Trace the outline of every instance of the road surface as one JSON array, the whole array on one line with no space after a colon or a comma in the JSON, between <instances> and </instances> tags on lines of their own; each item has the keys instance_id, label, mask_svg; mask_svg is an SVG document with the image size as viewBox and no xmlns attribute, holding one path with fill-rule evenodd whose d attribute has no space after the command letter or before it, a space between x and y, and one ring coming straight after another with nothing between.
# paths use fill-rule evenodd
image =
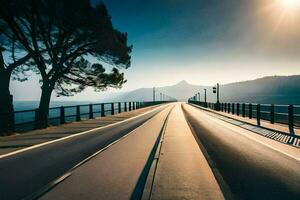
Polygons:
<instances>
[{"instance_id":1,"label":"road surface","mask_svg":"<svg viewBox=\"0 0 300 200\"><path fill-rule=\"evenodd\" d=\"M223 194L215 178L213 173L208 164L195 139L186 121L180 104L178 103L171 113L168 121L162 143L153 183L153 187L151 193L151 200L174 200L191 199L214 200L224 200Z\"/></svg>"},{"instance_id":2,"label":"road surface","mask_svg":"<svg viewBox=\"0 0 300 200\"><path fill-rule=\"evenodd\" d=\"M208 159L212 160L211 165L215 165L231 191L234 199L253 200L260 200L275 199L300 200L300 149L269 139L228 123L227 123L207 114L207 112L189 105L184 104L183 107L187 119L195 134L199 138L199 142L205 149Z\"/></svg>"},{"instance_id":3,"label":"road surface","mask_svg":"<svg viewBox=\"0 0 300 200\"><path fill-rule=\"evenodd\" d=\"M151 199L197 199L206 200L210 199L257 200L279 199L294 200L299 200L300 170L300 149L275 141L221 120L200 109L184 103L176 103L162 106L143 114L115 124L73 135L14 154L0 158L0 199L10 200L21 199L35 199L39 198L44 200L57 199Z\"/></svg>"},{"instance_id":4,"label":"road surface","mask_svg":"<svg viewBox=\"0 0 300 200\"><path fill-rule=\"evenodd\" d=\"M170 105L165 106L160 106L159 108L132 119L121 122L111 126L93 130L80 135L59 141L36 148L10 156L6 157L0 159L0 199L11 200L19 200L27 197L30 199L32 195L36 195L54 180L91 155L127 134L143 124L163 110L168 108Z\"/></svg>"},{"instance_id":5,"label":"road surface","mask_svg":"<svg viewBox=\"0 0 300 200\"><path fill-rule=\"evenodd\" d=\"M151 162L150 154L155 145L160 138L161 132L171 108L169 107L161 112L133 131L125 138L91 159L87 162L73 171L69 177L40 198L42 200L57 200L70 199L74 200L91 199L109 199L113 200L126 199L130 199L133 194L141 194L143 189L143 184L140 188L137 184L140 180L145 179L147 174L144 175L141 173L148 161Z\"/></svg>"}]
</instances>

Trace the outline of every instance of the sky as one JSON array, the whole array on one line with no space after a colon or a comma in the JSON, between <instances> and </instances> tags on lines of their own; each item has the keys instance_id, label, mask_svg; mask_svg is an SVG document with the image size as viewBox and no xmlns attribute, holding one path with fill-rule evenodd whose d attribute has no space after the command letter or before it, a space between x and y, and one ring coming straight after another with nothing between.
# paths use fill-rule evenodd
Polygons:
<instances>
[{"instance_id":1,"label":"sky","mask_svg":"<svg viewBox=\"0 0 300 200\"><path fill-rule=\"evenodd\" d=\"M98 100L109 97L112 93L128 91L143 87L163 86L175 84L181 80L185 80L192 84L203 85L212 85L218 82L222 84L258 78L263 76L300 74L300 0L173 0L103 0L112 18L112 22L117 29L128 34L129 44L133 44L132 61L131 67L124 71L127 82L121 90L108 90L107 92L97 93L90 88L74 97L57 98L54 93L52 100ZM11 90L16 100L38 100L40 95L39 77L32 75L29 81L21 83L12 82ZM94 5L100 1L93 0Z\"/></svg>"}]
</instances>

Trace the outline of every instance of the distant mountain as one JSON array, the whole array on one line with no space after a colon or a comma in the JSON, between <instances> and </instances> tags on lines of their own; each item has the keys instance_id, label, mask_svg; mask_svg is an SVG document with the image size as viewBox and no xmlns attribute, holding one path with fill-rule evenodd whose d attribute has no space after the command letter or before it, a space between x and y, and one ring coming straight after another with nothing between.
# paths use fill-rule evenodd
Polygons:
<instances>
[{"instance_id":1,"label":"distant mountain","mask_svg":"<svg viewBox=\"0 0 300 200\"><path fill-rule=\"evenodd\" d=\"M263 103L286 104L300 104L300 75L296 75L292 76L273 76L265 77L254 80L233 83L222 85L220 85L220 97L222 102L240 102ZM160 97L159 94L161 92L167 94L175 98L179 101L185 101L199 91L202 101L204 98L204 88L207 88L207 101L213 102L216 101L216 95L212 93L212 86L207 86L193 85L184 80L175 85L156 88L156 98L158 101ZM153 88L142 88L133 91L121 94L113 99L115 101L151 101Z\"/></svg>"}]
</instances>

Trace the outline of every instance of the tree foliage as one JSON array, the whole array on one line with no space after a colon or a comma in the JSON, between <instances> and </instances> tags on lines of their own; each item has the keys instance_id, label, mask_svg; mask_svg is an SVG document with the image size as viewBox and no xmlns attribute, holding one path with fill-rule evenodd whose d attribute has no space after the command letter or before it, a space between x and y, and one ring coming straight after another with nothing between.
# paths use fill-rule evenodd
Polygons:
<instances>
[{"instance_id":1,"label":"tree foliage","mask_svg":"<svg viewBox=\"0 0 300 200\"><path fill-rule=\"evenodd\" d=\"M125 81L123 73L118 72L120 68L128 68L130 65L130 55L132 47L127 45L127 34L119 31L114 28L105 5L101 3L93 7L90 3L90 0L0 0L0 37L4 38L5 43L1 46L10 46L12 50L12 59L16 62L15 56L17 55L14 50L19 49L18 56L29 57L21 72L32 70L41 75L42 93L39 108L40 113L38 117L43 121L47 121L48 110L52 91L55 90L58 95L71 95L78 92L89 86L93 87L97 90L102 90L108 87L121 87ZM113 66L112 72L106 73L104 68L103 63ZM99 64L92 64L87 61L88 56L96 59ZM27 80L20 77L16 76L20 80ZM16 70L17 75L21 71Z\"/></svg>"},{"instance_id":2,"label":"tree foliage","mask_svg":"<svg viewBox=\"0 0 300 200\"><path fill-rule=\"evenodd\" d=\"M101 3L93 8L88 0L1 0L1 19L2 19L2 26L4 25L5 31L1 31L8 40L12 40L9 42L13 46L15 45L32 55L32 63L31 66L36 65L44 83L51 89L56 89L60 95L69 95L69 92L80 91L81 88L85 87L83 85L78 87L78 90L68 90L69 92L64 92L67 88L64 88L69 82L87 84L95 87L100 90L100 85L102 85L103 87L110 86L114 84L108 84L107 80L104 81L106 84L99 84L99 81L81 81L84 76L82 76L85 71L88 75L91 72L88 69L94 69L93 73L101 72L98 78L108 78L101 75L102 72L95 70L95 67L88 66L85 68L82 67L82 61L84 59L84 56L89 55L97 58L97 60L115 66L116 68L128 68L130 66L130 57L131 47L127 46L127 33L122 33L112 27L111 19L105 6ZM119 86L124 80L119 78L120 82L117 83ZM92 76L87 79L94 79ZM112 80L113 83L117 80Z\"/></svg>"}]
</instances>

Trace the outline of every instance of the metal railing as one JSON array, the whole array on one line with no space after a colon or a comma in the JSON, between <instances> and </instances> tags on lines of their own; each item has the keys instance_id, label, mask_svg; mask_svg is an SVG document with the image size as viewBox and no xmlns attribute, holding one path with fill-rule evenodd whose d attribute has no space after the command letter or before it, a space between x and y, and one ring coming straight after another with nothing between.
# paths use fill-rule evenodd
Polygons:
<instances>
[{"instance_id":1,"label":"metal railing","mask_svg":"<svg viewBox=\"0 0 300 200\"><path fill-rule=\"evenodd\" d=\"M189 103L195 104L204 107L223 112L230 113L234 115L240 116L245 118L246 117L250 119L254 118L257 122L257 125L260 125L262 119L263 120L268 121L272 124L277 123L288 125L290 130L290 133L294 133L294 127L300 127L300 105L287 105L265 104L243 103L220 103L218 106L217 103L208 103L197 101L189 101Z\"/></svg>"},{"instance_id":2,"label":"metal railing","mask_svg":"<svg viewBox=\"0 0 300 200\"><path fill-rule=\"evenodd\" d=\"M49 112L48 121L49 125L58 125L63 124L68 122L72 122L79 121L87 119L92 119L96 117L104 117L108 115L113 115L119 113L130 111L150 106L166 103L169 101L157 101L155 102L117 102L105 103L87 104L71 106L67 106L53 107L49 108ZM32 109L30 110L15 111L14 114L15 118L14 129L17 132L21 132L33 130L37 128L37 121L38 109Z\"/></svg>"}]
</instances>

